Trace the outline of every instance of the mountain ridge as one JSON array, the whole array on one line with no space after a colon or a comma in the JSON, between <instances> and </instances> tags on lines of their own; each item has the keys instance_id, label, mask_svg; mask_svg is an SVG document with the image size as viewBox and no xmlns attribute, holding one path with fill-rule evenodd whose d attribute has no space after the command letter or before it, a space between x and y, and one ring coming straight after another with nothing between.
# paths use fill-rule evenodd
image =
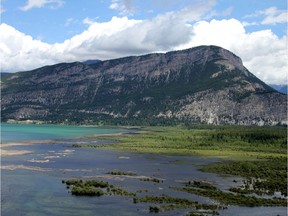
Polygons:
<instances>
[{"instance_id":1,"label":"mountain ridge","mask_svg":"<svg viewBox=\"0 0 288 216\"><path fill-rule=\"evenodd\" d=\"M155 53L138 56L133 56L103 61L88 65L80 62L68 63L62 63L12 75L5 76L1 81L2 95L1 102L2 120L6 121L10 119L20 120L31 119L42 120L54 122L88 122L95 123L103 121L130 124L157 124L157 122L186 122L190 123L264 125L287 124L286 108L287 98L280 94L253 75L243 65L241 58L229 51L217 46L201 46L184 50L161 53Z\"/></svg>"},{"instance_id":2,"label":"mountain ridge","mask_svg":"<svg viewBox=\"0 0 288 216\"><path fill-rule=\"evenodd\" d=\"M281 93L283 93L287 95L288 91L288 85L286 84L287 85L283 85L271 84L270 86L274 89Z\"/></svg>"}]
</instances>

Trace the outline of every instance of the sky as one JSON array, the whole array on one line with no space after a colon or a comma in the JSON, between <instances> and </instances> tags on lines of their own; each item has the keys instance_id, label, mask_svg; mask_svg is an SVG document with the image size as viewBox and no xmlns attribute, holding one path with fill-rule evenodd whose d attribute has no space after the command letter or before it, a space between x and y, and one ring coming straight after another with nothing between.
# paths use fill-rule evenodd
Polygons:
<instances>
[{"instance_id":1,"label":"sky","mask_svg":"<svg viewBox=\"0 0 288 216\"><path fill-rule=\"evenodd\" d=\"M241 58L245 67L256 76L269 84L287 84L288 61L287 38L287 0L153 0L1 0L0 11L1 15L0 34L0 60L2 72L13 72L29 70L44 66L58 63L90 60L97 59L104 60L133 55L139 55L157 52L165 52L185 49L202 45L215 45L220 46L231 51Z\"/></svg>"}]
</instances>

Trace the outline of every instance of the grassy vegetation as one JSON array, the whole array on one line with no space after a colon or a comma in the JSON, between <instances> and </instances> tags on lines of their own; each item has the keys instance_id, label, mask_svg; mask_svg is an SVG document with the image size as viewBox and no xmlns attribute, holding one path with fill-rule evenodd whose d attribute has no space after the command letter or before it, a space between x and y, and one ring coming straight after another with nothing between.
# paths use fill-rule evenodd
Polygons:
<instances>
[{"instance_id":1,"label":"grassy vegetation","mask_svg":"<svg viewBox=\"0 0 288 216\"><path fill-rule=\"evenodd\" d=\"M219 213L215 211L210 212L212 211L202 211L200 212L190 212L185 215L188 216L200 216L215 215L219 215Z\"/></svg>"},{"instance_id":2,"label":"grassy vegetation","mask_svg":"<svg viewBox=\"0 0 288 216\"><path fill-rule=\"evenodd\" d=\"M178 127L163 127L147 128L152 132L131 136L114 137L104 138L110 140L122 142L121 144L111 145L110 148L121 149L127 151L174 154L187 155L216 156L226 158L250 158L276 157L281 156L286 157L287 135L286 128L270 127L269 128L263 127L218 126L197 126L188 128Z\"/></svg>"},{"instance_id":3,"label":"grassy vegetation","mask_svg":"<svg viewBox=\"0 0 288 216\"><path fill-rule=\"evenodd\" d=\"M198 181L190 181L185 185L188 186L192 186L203 189L216 190L217 188L208 182Z\"/></svg>"},{"instance_id":4,"label":"grassy vegetation","mask_svg":"<svg viewBox=\"0 0 288 216\"><path fill-rule=\"evenodd\" d=\"M283 196L287 197L287 128L281 127L252 127L230 126L197 126L189 128L173 127L166 127L150 128L151 132L132 136L112 137L107 138L116 141L120 141L120 144L109 146L112 148L128 151L171 154L178 155L194 155L219 157L223 159L221 162L207 165L201 169L203 171L245 177L244 184L237 188L230 188L230 193L224 192L219 190L214 186L206 183L194 181L188 183L185 187L180 190L211 198L227 205L254 206L287 206L287 199L273 197L275 192L280 192ZM252 196L246 194L270 195L271 199Z\"/></svg>"},{"instance_id":5,"label":"grassy vegetation","mask_svg":"<svg viewBox=\"0 0 288 216\"><path fill-rule=\"evenodd\" d=\"M208 182L189 180L184 187L169 187L176 190L182 191L209 198L217 201L218 205L209 205L201 204L195 201L184 198L172 197L166 195L156 196L149 195L142 197L135 193L126 192L123 190L103 183L104 190L96 183L78 182L74 180L66 182L67 186L74 185L71 192L75 189L78 192L74 195L84 194L97 196L101 194L100 189L105 193L133 196L133 203L151 203L154 205L149 206L149 212L153 213L186 208L192 210L186 215L219 215L218 210L224 209L223 205L254 206L287 206L287 128L281 127L251 127L229 126L203 126L183 127L163 127L145 128L146 133L140 133L136 135L103 137L103 139L115 141L120 143L101 147L107 147L125 151L144 153L183 155L193 155L217 157L223 159L219 162L207 165L201 168L202 171L235 176L240 176L244 178L244 182L242 186L229 188L229 191L222 191ZM136 173L117 171L107 173L113 175L134 175ZM156 178L145 178L139 180L146 181L151 181L157 183L164 182L160 179ZM275 192L281 192L282 198L273 196ZM80 187L87 184L89 193L86 187ZM265 194L271 197L260 197ZM176 162L181 164L181 160Z\"/></svg>"},{"instance_id":6,"label":"grassy vegetation","mask_svg":"<svg viewBox=\"0 0 288 216\"><path fill-rule=\"evenodd\" d=\"M105 173L108 174L113 175L128 176L137 176L137 174L132 172L128 172L118 171L113 171Z\"/></svg>"},{"instance_id":7,"label":"grassy vegetation","mask_svg":"<svg viewBox=\"0 0 288 216\"><path fill-rule=\"evenodd\" d=\"M157 213L161 211L167 211L184 208L193 209L195 214L199 211L205 211L207 215L218 215L217 210L221 210L227 208L219 205L211 205L201 204L195 201L190 200L184 198L170 197L166 195L156 196L148 196L140 197L135 193L130 192L126 191L121 188L117 187L106 182L95 180L90 180L84 181L82 180L73 179L65 181L63 179L61 183L66 184L67 189L70 189L71 194L77 196L95 196L110 195L133 196L133 204L142 203L150 203L157 204L157 206L149 206L149 213ZM137 193L148 192L148 190L138 190Z\"/></svg>"},{"instance_id":8,"label":"grassy vegetation","mask_svg":"<svg viewBox=\"0 0 288 216\"><path fill-rule=\"evenodd\" d=\"M246 161L226 161L218 163L210 164L202 168L203 171L217 173L246 177L244 184L241 188L230 188L230 191L238 193L243 194L255 193L259 195L264 194L272 195L276 192L281 192L282 196L287 196L287 157L273 157L264 160Z\"/></svg>"},{"instance_id":9,"label":"grassy vegetation","mask_svg":"<svg viewBox=\"0 0 288 216\"><path fill-rule=\"evenodd\" d=\"M145 181L157 183L163 183L163 180L156 178L143 178L139 180L144 181Z\"/></svg>"},{"instance_id":10,"label":"grassy vegetation","mask_svg":"<svg viewBox=\"0 0 288 216\"><path fill-rule=\"evenodd\" d=\"M181 208L186 208L200 210L212 210L214 215L218 214L217 210L221 210L227 208L219 205L211 205L201 204L195 201L192 201L188 199L184 198L176 198L165 195L160 195L162 196L145 196L140 198L138 197L134 197L133 200L134 203L144 202L145 203L156 203L159 205L157 206L150 206L149 210L152 212L166 211L173 210Z\"/></svg>"},{"instance_id":11,"label":"grassy vegetation","mask_svg":"<svg viewBox=\"0 0 288 216\"><path fill-rule=\"evenodd\" d=\"M170 187L176 190L183 191L201 196L207 197L215 200L219 202L224 205L230 205L247 206L251 207L258 206L286 206L287 204L287 200L283 198L270 198L272 199L265 198L261 198L253 196L245 196L237 190L239 188L234 188L234 190L229 190L232 192L236 192L236 194L234 193L224 192L218 189L210 183L209 182L197 181L190 181L182 188L180 188Z\"/></svg>"},{"instance_id":12,"label":"grassy vegetation","mask_svg":"<svg viewBox=\"0 0 288 216\"><path fill-rule=\"evenodd\" d=\"M121 188L116 187L106 182L95 180L90 180L86 181L73 179L72 180L62 181L63 184L66 183L67 189L71 189L69 188L72 187L71 192L72 195L79 196L95 196L110 195L131 196L136 196L136 194L132 192L129 192Z\"/></svg>"},{"instance_id":13,"label":"grassy vegetation","mask_svg":"<svg viewBox=\"0 0 288 216\"><path fill-rule=\"evenodd\" d=\"M258 198L254 196L244 196L240 194L227 193L217 189L213 190L214 189L199 189L187 187L182 187L184 188L174 188L181 191L183 191L201 196L207 197L215 200L225 205L230 205L247 206L251 207L260 206L287 206L287 200L283 198L273 198L269 199L265 198Z\"/></svg>"}]
</instances>

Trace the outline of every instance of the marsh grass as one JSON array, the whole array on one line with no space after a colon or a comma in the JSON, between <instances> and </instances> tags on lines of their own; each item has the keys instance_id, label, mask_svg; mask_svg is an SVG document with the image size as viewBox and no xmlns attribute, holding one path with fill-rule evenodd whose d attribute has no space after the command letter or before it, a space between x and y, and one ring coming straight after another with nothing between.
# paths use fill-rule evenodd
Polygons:
<instances>
[{"instance_id":1,"label":"marsh grass","mask_svg":"<svg viewBox=\"0 0 288 216\"><path fill-rule=\"evenodd\" d=\"M245 178L244 183L241 187L228 189L234 193L224 193L224 192L207 188L198 189L192 188L184 189L201 196L207 196L213 199L220 200L224 203L239 205L246 205L250 206L255 205L284 205L283 199L263 199L244 195L250 194L267 195L273 196L274 192L281 192L282 196L287 197L287 128L281 127L255 127L233 126L206 126L202 125L188 128L178 127L159 127L146 129L149 133L144 133L132 136L112 137L112 140L120 142L119 144L109 146L112 148L131 152L180 155L191 155L217 157L222 159L220 162L207 165L201 168L202 171L235 176L240 176ZM204 185L201 183L201 187L209 187ZM196 182L193 182L195 187Z\"/></svg>"},{"instance_id":2,"label":"marsh grass","mask_svg":"<svg viewBox=\"0 0 288 216\"><path fill-rule=\"evenodd\" d=\"M287 206L287 200L283 198L273 198L269 199L265 198L260 198L253 196L245 196L241 194L239 194L227 193L217 189L216 190L212 189L199 189L188 187L185 187L181 188L173 188L180 191L183 191L201 196L207 197L215 200L219 202L223 205L228 205L247 206L251 207L260 206Z\"/></svg>"},{"instance_id":3,"label":"marsh grass","mask_svg":"<svg viewBox=\"0 0 288 216\"><path fill-rule=\"evenodd\" d=\"M113 175L128 176L137 176L137 174L132 172L128 172L118 171L113 171L105 173L108 174Z\"/></svg>"},{"instance_id":4,"label":"marsh grass","mask_svg":"<svg viewBox=\"0 0 288 216\"><path fill-rule=\"evenodd\" d=\"M246 161L227 161L211 164L204 166L201 170L206 172L210 172L245 177L244 185L240 188L230 188L230 191L235 192L241 194L249 194L254 193L260 195L265 194L272 195L276 192L281 192L282 195L286 197L287 195L287 158L283 157L272 157L264 160Z\"/></svg>"},{"instance_id":5,"label":"marsh grass","mask_svg":"<svg viewBox=\"0 0 288 216\"><path fill-rule=\"evenodd\" d=\"M153 196L135 197L133 199L133 203L142 203L140 202L147 203L152 203L157 204L159 205L155 208L150 206L150 212L168 211L177 209L181 208L185 208L199 210L211 210L217 212L217 210L222 210L226 208L226 207L219 205L213 205L201 204L195 201L190 200L185 198L177 198L168 196L163 194L164 195L157 196Z\"/></svg>"},{"instance_id":6,"label":"marsh grass","mask_svg":"<svg viewBox=\"0 0 288 216\"><path fill-rule=\"evenodd\" d=\"M163 183L164 181L160 179L156 178L140 178L140 181L152 182L157 183Z\"/></svg>"},{"instance_id":7,"label":"marsh grass","mask_svg":"<svg viewBox=\"0 0 288 216\"><path fill-rule=\"evenodd\" d=\"M183 188L169 187L176 190L183 191L212 199L224 205L255 206L287 206L287 128L281 127L255 127L233 126L209 126L201 125L190 127L156 127L144 128L145 133L115 137L111 136L100 137L100 139L110 140L118 144L108 145L101 145L101 148L112 148L119 151L145 153L177 155L193 155L207 157L218 157L222 161L207 165L201 168L202 171L235 176L239 176L243 177L245 181L243 185L239 187L229 188L230 192L225 192L220 190L215 186L206 182L189 181ZM206 205L200 204L191 200L180 198L174 198L164 195L162 196L150 196L140 197L134 196L133 202L157 203L157 206L150 206L149 211L153 213L181 208L187 208L207 210L207 214L218 215L218 210L224 207L217 205ZM285 198L273 197L274 192L281 192ZM267 195L271 195L271 198L265 198L253 196L250 194ZM200 211L192 211L187 215L201 215ZM85 146L94 148L96 146Z\"/></svg>"},{"instance_id":8,"label":"marsh grass","mask_svg":"<svg viewBox=\"0 0 288 216\"><path fill-rule=\"evenodd\" d=\"M209 182L199 181L187 181L189 182L184 185L186 186L181 188L173 187L169 187L171 188L180 191L184 191L193 194L210 198L215 200L223 205L230 205L247 206L251 207L260 206L287 206L287 200L283 198L276 198L274 197L270 199L266 198L262 198L253 196L244 196L245 193L239 193L239 191L238 190L234 188L234 190L229 190L232 192L237 192L235 193L231 193L222 191L218 189L210 183Z\"/></svg>"},{"instance_id":9,"label":"marsh grass","mask_svg":"<svg viewBox=\"0 0 288 216\"><path fill-rule=\"evenodd\" d=\"M110 195L131 196L136 196L136 193L130 192L127 191L123 189L110 184L106 182L95 180L89 180L85 181L81 180L72 179L66 181L62 180L63 185L65 183L67 187L67 189L71 189L71 194L77 196L95 196Z\"/></svg>"},{"instance_id":10,"label":"marsh grass","mask_svg":"<svg viewBox=\"0 0 288 216\"><path fill-rule=\"evenodd\" d=\"M220 126L213 126L206 127L202 126L200 129L194 128L170 127L158 127L146 129L146 131L152 131L150 132L131 136L111 137L105 137L105 139L121 142L116 145L111 145L108 147L128 151L151 153L159 153L181 155L218 156L216 157L228 158L247 159L252 157L256 158L286 156L287 138L287 133L286 128L245 127L235 126L228 127Z\"/></svg>"}]
</instances>

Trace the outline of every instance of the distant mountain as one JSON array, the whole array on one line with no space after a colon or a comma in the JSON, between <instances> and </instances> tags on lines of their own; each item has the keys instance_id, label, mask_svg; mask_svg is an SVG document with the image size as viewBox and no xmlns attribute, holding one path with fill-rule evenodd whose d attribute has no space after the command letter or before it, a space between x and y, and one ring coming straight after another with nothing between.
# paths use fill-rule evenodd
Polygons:
<instances>
[{"instance_id":1,"label":"distant mountain","mask_svg":"<svg viewBox=\"0 0 288 216\"><path fill-rule=\"evenodd\" d=\"M88 60L83 62L81 62L87 65L96 64L101 62L101 60Z\"/></svg>"},{"instance_id":2,"label":"distant mountain","mask_svg":"<svg viewBox=\"0 0 288 216\"><path fill-rule=\"evenodd\" d=\"M11 73L5 72L1 72L0 75L2 77L6 76L11 75Z\"/></svg>"},{"instance_id":3,"label":"distant mountain","mask_svg":"<svg viewBox=\"0 0 288 216\"><path fill-rule=\"evenodd\" d=\"M63 63L51 66L47 66L31 71L12 74L2 78L1 86L2 90L1 105L3 122L9 119L22 120L41 120L55 122L78 122L95 123L102 122L126 124L172 124L177 122L219 124L264 125L287 124L287 99L285 95L279 93L256 77L243 66L241 59L229 51L215 46L201 46L190 49L170 52L163 54L151 54L140 56L134 56L98 62L94 64L86 64L78 62L72 63Z\"/></svg>"},{"instance_id":4,"label":"distant mountain","mask_svg":"<svg viewBox=\"0 0 288 216\"><path fill-rule=\"evenodd\" d=\"M274 84L270 85L271 87L281 93L287 94L288 92L288 85L272 85Z\"/></svg>"}]
</instances>

